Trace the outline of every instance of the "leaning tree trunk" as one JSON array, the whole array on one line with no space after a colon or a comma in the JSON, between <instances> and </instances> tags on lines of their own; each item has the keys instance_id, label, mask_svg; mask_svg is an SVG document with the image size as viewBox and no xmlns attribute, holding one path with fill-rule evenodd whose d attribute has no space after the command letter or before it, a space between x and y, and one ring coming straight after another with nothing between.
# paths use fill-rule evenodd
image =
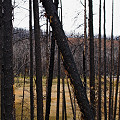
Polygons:
<instances>
[{"instance_id":1,"label":"leaning tree trunk","mask_svg":"<svg viewBox=\"0 0 120 120\"><path fill-rule=\"evenodd\" d=\"M100 0L99 7L99 62L98 67L99 65L99 80L98 93L98 109L97 120L101 120L101 0Z\"/></svg>"},{"instance_id":2,"label":"leaning tree trunk","mask_svg":"<svg viewBox=\"0 0 120 120\"><path fill-rule=\"evenodd\" d=\"M4 26L4 35L3 52L4 68L4 102L5 114L5 118L3 119L8 120L13 120L13 104L14 100L13 93L13 83L14 79L13 74L13 56L12 39L12 1L10 0L4 0L3 4L4 14L3 22Z\"/></svg>"},{"instance_id":3,"label":"leaning tree trunk","mask_svg":"<svg viewBox=\"0 0 120 120\"><path fill-rule=\"evenodd\" d=\"M41 66L42 68L41 57L41 48L40 37L40 33L39 18L39 11L38 4L38 0L34 0L33 3L34 19L34 27L35 43L35 54L36 70L36 83L37 99L37 120L43 120L43 100L42 85L42 70Z\"/></svg>"},{"instance_id":4,"label":"leaning tree trunk","mask_svg":"<svg viewBox=\"0 0 120 120\"><path fill-rule=\"evenodd\" d=\"M33 87L33 47L32 34L32 5L31 0L29 0L29 28L30 36L29 34L30 44L30 114L31 120L34 120L34 100Z\"/></svg>"},{"instance_id":5,"label":"leaning tree trunk","mask_svg":"<svg viewBox=\"0 0 120 120\"><path fill-rule=\"evenodd\" d=\"M105 22L106 24L105 17L106 17L105 14L105 0L104 1L104 119L107 120L107 109L106 102L107 104L106 97L106 33Z\"/></svg>"},{"instance_id":6,"label":"leaning tree trunk","mask_svg":"<svg viewBox=\"0 0 120 120\"><path fill-rule=\"evenodd\" d=\"M73 58L72 54L68 45L66 36L62 28L62 24L61 24L57 14L57 12L53 3L51 0L46 0L42 1L43 6L44 6L47 13L47 17L51 20L50 21L52 28L55 32L55 34L58 46L63 57L64 66L68 73L68 74L71 78L71 84L72 82L75 90L75 93L77 100L79 106L85 117L85 119L94 120L93 114L91 108L90 104L89 106L89 100L88 102L87 96L83 87L82 82L80 78L80 74L79 76L78 71Z\"/></svg>"},{"instance_id":7,"label":"leaning tree trunk","mask_svg":"<svg viewBox=\"0 0 120 120\"><path fill-rule=\"evenodd\" d=\"M94 45L93 30L93 15L92 4L92 0L89 0L89 29L90 39L89 37L90 41L89 39L90 57L89 56L90 60L90 101L91 103L94 116L95 118L95 76L94 61Z\"/></svg>"}]
</instances>

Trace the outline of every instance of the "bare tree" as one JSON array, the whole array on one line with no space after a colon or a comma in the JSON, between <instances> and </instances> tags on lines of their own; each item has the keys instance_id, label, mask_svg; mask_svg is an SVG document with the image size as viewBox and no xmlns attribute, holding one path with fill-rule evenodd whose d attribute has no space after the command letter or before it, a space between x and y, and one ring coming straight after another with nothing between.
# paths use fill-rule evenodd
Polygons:
<instances>
[{"instance_id":1,"label":"bare tree","mask_svg":"<svg viewBox=\"0 0 120 120\"><path fill-rule=\"evenodd\" d=\"M101 0L100 0L99 7L99 65L98 63L99 67L99 80L98 93L98 110L97 119L100 120L101 120Z\"/></svg>"},{"instance_id":2,"label":"bare tree","mask_svg":"<svg viewBox=\"0 0 120 120\"><path fill-rule=\"evenodd\" d=\"M107 104L106 97L106 26L105 28L106 19L105 8L106 10L105 4L105 0L104 1L104 119L107 120L107 109L106 102Z\"/></svg>"},{"instance_id":3,"label":"bare tree","mask_svg":"<svg viewBox=\"0 0 120 120\"><path fill-rule=\"evenodd\" d=\"M52 28L54 31L58 47L59 48L61 53L63 57L63 60L64 66L68 73L71 78L71 82L73 85L75 90L75 94L77 99L78 104L85 117L85 119L94 120L93 114L91 110L91 106L90 106L88 101L87 96L83 87L82 82L80 78L80 74L79 76L78 71L75 64L72 54L68 45L66 36L62 28L62 24L61 24L59 19L57 13L56 9L52 1L50 0L46 0L42 1L43 6L44 6L47 13L47 17L50 19Z\"/></svg>"},{"instance_id":4,"label":"bare tree","mask_svg":"<svg viewBox=\"0 0 120 120\"><path fill-rule=\"evenodd\" d=\"M40 33L39 18L39 11L38 4L38 0L34 0L33 3L34 19L34 28L35 44L35 54L36 70L36 83L37 99L37 119L39 120L43 120L43 100L42 85L42 70L41 55L41 48L40 37Z\"/></svg>"},{"instance_id":5,"label":"bare tree","mask_svg":"<svg viewBox=\"0 0 120 120\"><path fill-rule=\"evenodd\" d=\"M31 0L29 0L29 32L30 46L30 112L31 120L34 120L34 100L33 87L33 47L32 34L32 5Z\"/></svg>"},{"instance_id":6,"label":"bare tree","mask_svg":"<svg viewBox=\"0 0 120 120\"><path fill-rule=\"evenodd\" d=\"M108 115L109 120L113 119L113 115L112 106L112 86L113 88L112 83L112 75L113 71L112 73L113 69L113 41L114 43L113 38L113 0L112 1L112 24L111 37L111 60L110 73L110 80L109 93L109 117Z\"/></svg>"},{"instance_id":7,"label":"bare tree","mask_svg":"<svg viewBox=\"0 0 120 120\"><path fill-rule=\"evenodd\" d=\"M119 39L119 49L118 58L118 62L117 75L116 88L115 99L114 112L114 118L112 119L116 120L116 114L117 108L117 104L118 90L119 81L120 69L120 37Z\"/></svg>"},{"instance_id":8,"label":"bare tree","mask_svg":"<svg viewBox=\"0 0 120 120\"><path fill-rule=\"evenodd\" d=\"M4 102L5 114L5 118L3 119L9 120L7 119L13 120L13 102L14 104L13 89L14 78L13 75L13 56L12 39L12 1L10 0L4 0L3 2L4 16L3 20L4 28L4 35L3 52L4 68Z\"/></svg>"},{"instance_id":9,"label":"bare tree","mask_svg":"<svg viewBox=\"0 0 120 120\"><path fill-rule=\"evenodd\" d=\"M90 54L89 60L90 58L90 101L91 103L94 116L95 118L95 76L94 61L94 45L93 30L93 15L92 4L92 0L89 0L89 32L90 36L89 41L89 49L90 53L89 56Z\"/></svg>"}]
</instances>

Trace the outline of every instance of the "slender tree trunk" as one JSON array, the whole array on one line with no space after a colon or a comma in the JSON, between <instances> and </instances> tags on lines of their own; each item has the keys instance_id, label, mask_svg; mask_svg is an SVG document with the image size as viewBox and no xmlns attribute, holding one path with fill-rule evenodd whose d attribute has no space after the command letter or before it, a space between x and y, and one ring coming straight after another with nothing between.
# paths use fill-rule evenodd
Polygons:
<instances>
[{"instance_id":1,"label":"slender tree trunk","mask_svg":"<svg viewBox=\"0 0 120 120\"><path fill-rule=\"evenodd\" d=\"M109 117L108 115L109 120L112 120L113 119L113 115L112 112L113 114L112 107L112 75L113 71L112 73L113 67L113 0L112 1L112 24L111 37L111 60L110 73L110 81L109 94Z\"/></svg>"},{"instance_id":2,"label":"slender tree trunk","mask_svg":"<svg viewBox=\"0 0 120 120\"><path fill-rule=\"evenodd\" d=\"M14 100L12 99L14 99L13 94L13 85L14 81L13 72L13 56L12 39L12 1L10 0L4 0L3 4L4 14L3 22L4 26L4 38L3 49L3 53L4 69L4 102L5 114L5 118L3 119L7 120L10 119L8 120L13 120L13 104Z\"/></svg>"},{"instance_id":3,"label":"slender tree trunk","mask_svg":"<svg viewBox=\"0 0 120 120\"><path fill-rule=\"evenodd\" d=\"M57 14L56 10L52 1L50 0L44 0L43 2L42 0L43 8L44 6L47 13L48 16L46 16L50 19L50 23L52 27L55 32L56 40L57 40L57 44L63 57L62 56L63 60L64 66L68 73L68 74L71 78L71 83L73 84L75 91L75 93L79 107L81 108L81 113L82 111L86 119L93 120L94 120L93 114L91 108L90 104L89 106L89 100L88 102L87 96L83 87L82 82L80 78L80 74L79 76L78 71L75 64L72 54L68 45L66 36L62 28L62 24L61 24Z\"/></svg>"},{"instance_id":4,"label":"slender tree trunk","mask_svg":"<svg viewBox=\"0 0 120 120\"><path fill-rule=\"evenodd\" d=\"M62 120L64 120L64 116L65 116L65 120L67 120L67 115L66 108L66 104L65 93L65 89L64 78L62 78L63 91L62 96L63 94L63 98L61 99L63 99L62 106L62 112L63 116L62 114Z\"/></svg>"},{"instance_id":5,"label":"slender tree trunk","mask_svg":"<svg viewBox=\"0 0 120 120\"><path fill-rule=\"evenodd\" d=\"M42 85L42 72L41 65L42 67L41 58L41 48L40 37L40 33L39 18L39 11L38 4L38 0L34 0L33 3L34 19L34 27L35 43L35 53L36 69L36 82L37 98L37 120L43 120L43 100Z\"/></svg>"},{"instance_id":6,"label":"slender tree trunk","mask_svg":"<svg viewBox=\"0 0 120 120\"><path fill-rule=\"evenodd\" d=\"M120 87L119 89L119 116L118 114L119 120L120 120Z\"/></svg>"},{"instance_id":7,"label":"slender tree trunk","mask_svg":"<svg viewBox=\"0 0 120 120\"><path fill-rule=\"evenodd\" d=\"M117 75L116 87L115 100L114 113L114 120L116 120L116 116L117 106L117 100L118 96L117 98L118 94L118 88L119 82L120 68L120 37L119 39L119 49L118 58L118 62Z\"/></svg>"},{"instance_id":8,"label":"slender tree trunk","mask_svg":"<svg viewBox=\"0 0 120 120\"><path fill-rule=\"evenodd\" d=\"M89 0L89 29L90 39L89 44L90 48L89 46L90 50L90 101L91 103L94 116L95 118L95 75L94 60L94 44L93 29L93 15L92 4L92 0Z\"/></svg>"},{"instance_id":9,"label":"slender tree trunk","mask_svg":"<svg viewBox=\"0 0 120 120\"><path fill-rule=\"evenodd\" d=\"M24 79L23 90L23 94L22 103L22 107L21 116L21 120L23 120L23 113L24 101L24 97L25 85L25 80L26 74L26 70L24 70ZM25 67L25 69L26 69L26 68Z\"/></svg>"},{"instance_id":10,"label":"slender tree trunk","mask_svg":"<svg viewBox=\"0 0 120 120\"><path fill-rule=\"evenodd\" d=\"M33 47L32 34L32 5L31 0L29 0L29 29L30 37L29 35L30 43L30 112L31 120L34 120L34 100L33 87Z\"/></svg>"},{"instance_id":11,"label":"slender tree trunk","mask_svg":"<svg viewBox=\"0 0 120 120\"><path fill-rule=\"evenodd\" d=\"M73 114L73 120L76 120L75 113L73 105L72 97L69 84L68 79L67 77L67 84L69 93L71 105Z\"/></svg>"},{"instance_id":12,"label":"slender tree trunk","mask_svg":"<svg viewBox=\"0 0 120 120\"><path fill-rule=\"evenodd\" d=\"M84 83L85 92L86 90L87 83L86 78L86 73L87 67L86 62L87 64L86 60L87 54L87 39L86 26L86 0L84 0L84 45L83 58L83 69Z\"/></svg>"},{"instance_id":13,"label":"slender tree trunk","mask_svg":"<svg viewBox=\"0 0 120 120\"><path fill-rule=\"evenodd\" d=\"M48 84L47 81L48 83L48 79L49 65L49 57L48 44L48 18L46 18L46 97L47 95L47 88Z\"/></svg>"},{"instance_id":14,"label":"slender tree trunk","mask_svg":"<svg viewBox=\"0 0 120 120\"><path fill-rule=\"evenodd\" d=\"M106 29L105 25L106 21L105 8L106 10L105 4L105 0L104 1L104 119L107 120L107 109L106 102L107 104L106 97Z\"/></svg>"},{"instance_id":15,"label":"slender tree trunk","mask_svg":"<svg viewBox=\"0 0 120 120\"><path fill-rule=\"evenodd\" d=\"M48 84L47 90L48 92L46 98L46 107L45 120L49 120L50 109L51 103L51 91L52 83L53 75L54 63L54 59L55 45L55 41L54 36L52 33L51 46L51 51L50 60L49 71Z\"/></svg>"},{"instance_id":16,"label":"slender tree trunk","mask_svg":"<svg viewBox=\"0 0 120 120\"><path fill-rule=\"evenodd\" d=\"M97 120L101 120L101 0L100 0L99 7L99 62L98 67L99 65L99 80L98 93L98 109Z\"/></svg>"},{"instance_id":17,"label":"slender tree trunk","mask_svg":"<svg viewBox=\"0 0 120 120\"><path fill-rule=\"evenodd\" d=\"M3 50L2 52L3 44L3 33L2 35L3 31L2 27L3 29L2 18L2 0L0 0L0 114L1 114L0 118L1 120L4 119L3 116L3 94L2 96L3 92L3 87L2 83L3 85L3 80L2 75L3 77L2 73L3 74L2 68L3 60Z\"/></svg>"}]
</instances>

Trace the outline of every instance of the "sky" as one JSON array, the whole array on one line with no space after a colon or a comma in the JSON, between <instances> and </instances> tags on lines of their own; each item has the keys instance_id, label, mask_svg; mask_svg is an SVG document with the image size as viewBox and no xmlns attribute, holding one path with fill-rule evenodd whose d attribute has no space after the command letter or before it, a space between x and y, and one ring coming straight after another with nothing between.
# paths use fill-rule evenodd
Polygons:
<instances>
[{"instance_id":1,"label":"sky","mask_svg":"<svg viewBox=\"0 0 120 120\"><path fill-rule=\"evenodd\" d=\"M63 15L63 28L66 34L78 34L82 35L84 32L84 25L83 27L84 19L84 6L81 4L84 4L84 0L62 0ZM14 27L18 27L28 29L29 27L29 10L28 12L29 6L29 0L15 0L14 18L13 25ZM118 0L114 0L114 25L113 32L114 36L119 36L120 34L120 1ZM111 32L112 14L112 0L106 0L106 34L109 38L111 36ZM98 35L99 31L99 0L93 0L93 19L94 35ZM41 17L40 21L40 25L42 25L44 26L41 27L44 32L45 30L45 25L42 24L46 23L45 22L45 18L43 17ZM101 22L102 36L103 34L103 21L104 23L103 14L103 0L102 1L102 15ZM88 0L87 1L87 14L88 12ZM44 8L40 7L40 11L43 10L43 9ZM42 6L41 4L39 5ZM87 16L88 18L88 13ZM14 1L13 2L14 4Z\"/></svg>"}]
</instances>

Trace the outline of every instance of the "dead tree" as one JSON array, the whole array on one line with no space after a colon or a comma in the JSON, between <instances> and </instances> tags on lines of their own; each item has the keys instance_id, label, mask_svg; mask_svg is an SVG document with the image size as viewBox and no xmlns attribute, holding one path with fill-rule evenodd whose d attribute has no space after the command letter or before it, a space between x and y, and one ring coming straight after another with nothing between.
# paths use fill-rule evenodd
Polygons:
<instances>
[{"instance_id":1,"label":"dead tree","mask_svg":"<svg viewBox=\"0 0 120 120\"><path fill-rule=\"evenodd\" d=\"M106 97L106 29L105 25L106 21L105 8L106 10L105 4L105 0L104 1L104 119L107 120L107 109L106 102L107 104Z\"/></svg>"},{"instance_id":2,"label":"dead tree","mask_svg":"<svg viewBox=\"0 0 120 120\"><path fill-rule=\"evenodd\" d=\"M29 31L30 35L29 33L30 45L30 112L31 120L34 120L34 100L33 87L33 47L32 34L32 5L31 0L29 0Z\"/></svg>"},{"instance_id":3,"label":"dead tree","mask_svg":"<svg viewBox=\"0 0 120 120\"><path fill-rule=\"evenodd\" d=\"M116 88L115 99L114 112L114 118L112 119L116 120L116 117L117 105L118 91L119 80L120 70L120 37L119 40L119 49L118 58L118 62L117 75Z\"/></svg>"},{"instance_id":4,"label":"dead tree","mask_svg":"<svg viewBox=\"0 0 120 120\"><path fill-rule=\"evenodd\" d=\"M43 120L43 99L42 84L42 70L41 55L41 46L40 37L40 33L39 18L39 11L38 4L38 0L34 0L33 3L34 19L34 28L35 44L35 54L36 70L36 84L37 100L37 120Z\"/></svg>"},{"instance_id":5,"label":"dead tree","mask_svg":"<svg viewBox=\"0 0 120 120\"><path fill-rule=\"evenodd\" d=\"M99 69L99 80L98 93L98 110L97 119L100 120L101 120L101 0L100 0L99 7L99 65L98 63Z\"/></svg>"},{"instance_id":6,"label":"dead tree","mask_svg":"<svg viewBox=\"0 0 120 120\"><path fill-rule=\"evenodd\" d=\"M91 103L94 116L95 118L95 75L94 60L94 45L93 30L93 17L92 4L92 0L89 0L89 36L90 34L89 43L89 49L90 53L89 56L90 54L89 60L90 58L90 101Z\"/></svg>"},{"instance_id":7,"label":"dead tree","mask_svg":"<svg viewBox=\"0 0 120 120\"><path fill-rule=\"evenodd\" d=\"M5 118L3 119L9 120L7 119L13 120L13 104L14 100L13 93L13 85L14 81L13 72L13 56L12 39L12 1L10 0L4 0L3 3L4 15L3 19L4 29L4 35L3 40L4 38L3 47L3 56L4 66L3 70L4 74L4 102L5 114Z\"/></svg>"},{"instance_id":8,"label":"dead tree","mask_svg":"<svg viewBox=\"0 0 120 120\"><path fill-rule=\"evenodd\" d=\"M93 114L91 108L90 104L89 106L89 100L88 102L87 96L83 87L82 82L80 78L80 74L79 76L78 71L75 64L72 54L68 45L66 36L62 28L62 24L61 24L59 19L57 13L56 9L52 1L50 0L46 0L42 1L42 3L44 8L45 8L47 15L48 19L49 18L51 26L54 31L58 47L62 55L64 66L68 73L71 78L71 82L73 85L75 90L75 94L77 99L78 104L85 117L85 119L94 120Z\"/></svg>"},{"instance_id":9,"label":"dead tree","mask_svg":"<svg viewBox=\"0 0 120 120\"><path fill-rule=\"evenodd\" d=\"M3 45L3 30L2 17L2 0L0 0L0 107L1 105L0 109L1 117L0 118L1 120L4 119L3 116L3 73L2 69L3 59L3 49L2 51Z\"/></svg>"},{"instance_id":10,"label":"dead tree","mask_svg":"<svg viewBox=\"0 0 120 120\"><path fill-rule=\"evenodd\" d=\"M48 93L47 91L46 102L46 107L45 120L49 120L50 108L51 104L50 106L51 102L51 93L52 83L53 75L54 63L54 59L55 45L55 39L53 34L52 33L51 44L51 51L50 60L49 71L49 75L47 83L48 85L47 84L47 89Z\"/></svg>"},{"instance_id":11,"label":"dead tree","mask_svg":"<svg viewBox=\"0 0 120 120\"><path fill-rule=\"evenodd\" d=\"M113 88L112 83L112 75L113 71L112 73L113 69L113 41L114 43L113 38L113 0L112 1L112 24L111 37L111 60L110 73L110 80L109 93L109 113L108 118L109 120L113 119L113 115L112 106L112 86Z\"/></svg>"},{"instance_id":12,"label":"dead tree","mask_svg":"<svg viewBox=\"0 0 120 120\"><path fill-rule=\"evenodd\" d=\"M87 64L86 65L87 61L86 63L87 53L87 39L86 26L86 0L84 0L84 45L83 58L83 69L84 83L84 87L86 92L87 81L86 78Z\"/></svg>"}]
</instances>

